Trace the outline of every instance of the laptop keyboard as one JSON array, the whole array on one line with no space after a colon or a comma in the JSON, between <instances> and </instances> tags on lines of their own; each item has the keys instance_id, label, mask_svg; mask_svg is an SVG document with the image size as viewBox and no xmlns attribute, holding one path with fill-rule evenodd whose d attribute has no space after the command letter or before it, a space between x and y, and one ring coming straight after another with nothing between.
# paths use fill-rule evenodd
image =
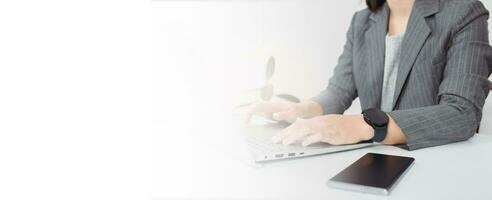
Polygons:
<instances>
[{"instance_id":1,"label":"laptop keyboard","mask_svg":"<svg viewBox=\"0 0 492 200\"><path fill-rule=\"evenodd\" d=\"M301 145L302 144L297 143L290 145L286 145L273 143L271 139L272 135L268 134L251 134L247 136L247 142L249 147L256 151L261 152L267 153L272 152L297 152L310 149L314 149L325 148L330 146L332 145L321 143L313 144L309 146L306 147Z\"/></svg>"},{"instance_id":2,"label":"laptop keyboard","mask_svg":"<svg viewBox=\"0 0 492 200\"><path fill-rule=\"evenodd\" d=\"M262 160L266 160L271 159L274 155L273 159L279 159L287 157L291 157L302 156L309 153L311 156L315 152L326 152L321 149L332 148L335 146L325 143L321 143L312 144L306 147L303 146L298 142L291 145L276 144L271 141L272 137L284 128L286 127L286 124L278 123L271 123L273 124L260 125L246 126L241 128L240 131L245 138L246 143L250 150L258 154L263 157L258 159ZM349 149L350 148L343 148L336 151ZM309 151L312 150L316 150L318 149L321 151ZM353 147L358 148L363 146ZM371 143L367 144L370 145Z\"/></svg>"}]
</instances>

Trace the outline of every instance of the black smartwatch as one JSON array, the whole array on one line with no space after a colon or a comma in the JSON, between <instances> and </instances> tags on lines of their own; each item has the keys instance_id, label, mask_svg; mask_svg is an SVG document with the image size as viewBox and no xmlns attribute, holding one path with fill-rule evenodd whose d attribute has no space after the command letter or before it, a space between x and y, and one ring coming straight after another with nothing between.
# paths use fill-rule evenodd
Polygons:
<instances>
[{"instance_id":1,"label":"black smartwatch","mask_svg":"<svg viewBox=\"0 0 492 200\"><path fill-rule=\"evenodd\" d=\"M386 113L378 109L374 108L370 108L368 109L363 111L362 114L365 121L368 124L374 129L374 136L372 140L372 141L377 142L381 142L385 139L387 132L387 127L389 119Z\"/></svg>"}]
</instances>

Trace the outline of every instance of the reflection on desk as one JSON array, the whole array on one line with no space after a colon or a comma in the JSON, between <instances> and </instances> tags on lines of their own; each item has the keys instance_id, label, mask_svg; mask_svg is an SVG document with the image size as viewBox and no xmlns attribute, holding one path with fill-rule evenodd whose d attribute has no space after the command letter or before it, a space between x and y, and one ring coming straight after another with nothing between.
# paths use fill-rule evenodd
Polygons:
<instances>
[{"instance_id":1,"label":"reflection on desk","mask_svg":"<svg viewBox=\"0 0 492 200\"><path fill-rule=\"evenodd\" d=\"M233 159L227 160L224 154L215 160L211 157L209 162L196 167L194 172L186 172L188 176L180 174L182 172L174 172L166 177L154 176L154 198L180 197L203 198L243 198L250 199L254 198L263 199L275 198L284 199L387 199L388 197L347 191L334 189L326 186L326 181L366 153L371 152L415 157L415 162L413 166L393 190L389 197L390 199L447 199L492 199L492 190L491 186L492 174L492 156L488 155L492 150L492 135L478 134L467 141L413 151L407 151L396 147L383 145L340 153L268 163L256 168L242 164ZM175 180L174 183L164 184L164 179Z\"/></svg>"}]
</instances>

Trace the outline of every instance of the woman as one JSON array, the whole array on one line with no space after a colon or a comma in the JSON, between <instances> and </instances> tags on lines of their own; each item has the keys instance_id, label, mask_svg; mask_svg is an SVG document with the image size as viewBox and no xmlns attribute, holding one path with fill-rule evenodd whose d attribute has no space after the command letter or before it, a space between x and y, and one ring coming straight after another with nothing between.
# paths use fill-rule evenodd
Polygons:
<instances>
[{"instance_id":1,"label":"woman","mask_svg":"<svg viewBox=\"0 0 492 200\"><path fill-rule=\"evenodd\" d=\"M393 145L400 144L411 150L465 140L473 136L481 120L483 104L488 93L488 78L491 70L492 52L488 39L488 12L478 0L366 0L368 8L355 13L351 22L343 52L326 89L317 97L300 103L280 102L263 102L254 107L248 115L248 119L253 115L263 115L278 121L294 123L276 135L273 140L287 145L297 142L307 145L318 142L324 142L336 145L351 144L369 140ZM359 115L342 115L356 97L359 97L363 113Z\"/></svg>"}]
</instances>

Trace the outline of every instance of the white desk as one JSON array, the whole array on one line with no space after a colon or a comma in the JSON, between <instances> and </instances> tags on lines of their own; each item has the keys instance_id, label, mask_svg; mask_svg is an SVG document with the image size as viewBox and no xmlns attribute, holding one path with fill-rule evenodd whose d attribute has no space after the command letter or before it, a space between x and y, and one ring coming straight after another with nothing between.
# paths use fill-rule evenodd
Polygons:
<instances>
[{"instance_id":1,"label":"white desk","mask_svg":"<svg viewBox=\"0 0 492 200\"><path fill-rule=\"evenodd\" d=\"M225 154L218 160L207 162L211 158L202 158L194 161L195 165L182 160L182 165L177 165L181 170L168 173L166 177L161 176L159 181L159 172L154 178L154 198L184 197L199 198L205 198L280 199L403 199L420 199L492 199L492 136L478 134L468 141L414 151L408 151L390 146L380 146L333 154L268 163L259 166L250 166L229 160ZM414 164L388 197L333 189L326 186L325 182L330 178L363 155L368 152L372 152L399 155L410 156L416 159ZM167 178L167 184L163 183L163 178Z\"/></svg>"}]
</instances>

